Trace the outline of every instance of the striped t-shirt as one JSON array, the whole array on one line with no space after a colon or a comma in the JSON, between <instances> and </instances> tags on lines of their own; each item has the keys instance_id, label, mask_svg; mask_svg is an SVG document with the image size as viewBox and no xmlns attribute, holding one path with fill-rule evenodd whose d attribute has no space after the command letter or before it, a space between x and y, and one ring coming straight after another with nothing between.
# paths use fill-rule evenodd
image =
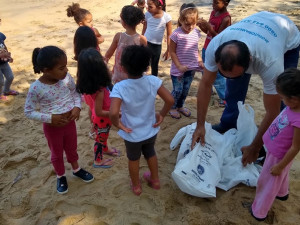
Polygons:
<instances>
[{"instance_id":1,"label":"striped t-shirt","mask_svg":"<svg viewBox=\"0 0 300 225\"><path fill-rule=\"evenodd\" d=\"M195 70L200 71L200 69L198 61L198 46L199 40L201 35L199 30L195 28L194 30L187 34L180 28L182 27L178 27L178 28L174 30L170 37L170 39L176 43L176 54L180 63L188 67L188 70ZM171 72L170 70L171 75L176 76L181 76L183 73L178 70L178 69L172 61L171 68Z\"/></svg>"}]
</instances>

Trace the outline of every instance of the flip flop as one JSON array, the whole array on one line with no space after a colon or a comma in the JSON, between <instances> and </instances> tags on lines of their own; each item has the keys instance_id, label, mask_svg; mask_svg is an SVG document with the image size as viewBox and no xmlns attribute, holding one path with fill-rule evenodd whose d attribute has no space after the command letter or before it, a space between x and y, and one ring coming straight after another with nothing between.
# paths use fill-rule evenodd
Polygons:
<instances>
[{"instance_id":1,"label":"flip flop","mask_svg":"<svg viewBox=\"0 0 300 225\"><path fill-rule=\"evenodd\" d=\"M19 95L19 92L13 90L9 90L9 92L4 92L5 97L6 96L11 95Z\"/></svg>"},{"instance_id":2,"label":"flip flop","mask_svg":"<svg viewBox=\"0 0 300 225\"><path fill-rule=\"evenodd\" d=\"M114 165L106 165L104 164L113 160L111 159L107 159L103 161L101 165L98 165L94 163L93 166L95 168L110 168Z\"/></svg>"},{"instance_id":3,"label":"flip flop","mask_svg":"<svg viewBox=\"0 0 300 225\"><path fill-rule=\"evenodd\" d=\"M130 186L133 193L138 196L141 195L142 191L141 183L139 182L140 183L136 186L133 186L132 181L130 181Z\"/></svg>"},{"instance_id":4,"label":"flip flop","mask_svg":"<svg viewBox=\"0 0 300 225\"><path fill-rule=\"evenodd\" d=\"M185 116L188 117L192 116L191 115L191 111L188 109L184 107L179 109L178 108L178 112L179 112Z\"/></svg>"},{"instance_id":5,"label":"flip flop","mask_svg":"<svg viewBox=\"0 0 300 225\"><path fill-rule=\"evenodd\" d=\"M110 155L111 156L120 157L121 152L119 152L121 151L117 149L113 147L112 146L111 151L110 151L105 152L104 150L103 154Z\"/></svg>"},{"instance_id":6,"label":"flip flop","mask_svg":"<svg viewBox=\"0 0 300 225\"><path fill-rule=\"evenodd\" d=\"M177 109L176 112L174 109L173 111L169 111L170 116L175 119L180 119L181 117L182 116L178 113Z\"/></svg>"},{"instance_id":7,"label":"flip flop","mask_svg":"<svg viewBox=\"0 0 300 225\"><path fill-rule=\"evenodd\" d=\"M151 173L150 171L146 171L143 175L143 177L150 187L156 190L159 190L160 188L160 183L159 179L156 180L152 180L151 177Z\"/></svg>"}]
</instances>

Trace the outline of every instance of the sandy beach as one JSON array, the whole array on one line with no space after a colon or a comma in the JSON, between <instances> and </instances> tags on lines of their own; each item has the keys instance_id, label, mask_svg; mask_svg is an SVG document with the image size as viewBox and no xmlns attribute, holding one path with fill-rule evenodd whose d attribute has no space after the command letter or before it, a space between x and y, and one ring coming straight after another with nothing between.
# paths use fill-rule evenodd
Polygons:
<instances>
[{"instance_id":1,"label":"sandy beach","mask_svg":"<svg viewBox=\"0 0 300 225\"><path fill-rule=\"evenodd\" d=\"M96 169L92 167L94 141L88 138L89 126L88 107L83 103L80 119L77 123L79 164L95 176L94 182L87 184L71 176L71 166L65 161L66 173L70 191L64 195L56 193L56 176L50 161L50 153L42 129L42 124L28 119L24 115L24 104L30 84L39 78L39 74L33 74L31 55L34 48L49 45L55 45L65 50L68 57L68 68L71 75L76 78L76 63L73 59L73 37L78 26L73 19L66 16L66 8L74 1L64 0L1 0L0 18L2 19L0 30L7 38L5 42L14 59L11 65L15 78L11 88L20 92L20 96L10 96L8 101L0 104L0 225L74 225L150 225L154 224L173 225L209 225L260 224L248 213L248 208L255 196L255 188L239 185L226 192L218 189L216 198L204 199L191 196L181 192L171 177L176 161L178 149L171 151L169 145L174 136L180 128L196 121L196 93L201 74L197 73L193 82L185 105L192 110L191 118L172 119L169 115L165 118L156 142L156 150L158 158L161 189L157 191L142 183L143 193L138 197L133 194L130 189L124 142L118 135L115 127L110 131L109 144L121 150L121 157L115 158L113 167L109 169ZM103 55L110 45L114 34L124 30L119 22L119 15L122 7L132 0L104 0L94 1L80 0L80 6L89 10L93 15L94 25L106 39L100 46ZM300 224L300 158L298 154L290 172L290 197L287 202L275 201L264 224ZM234 23L251 14L264 10L286 14L300 27L300 2L296 0L281 1L277 0L268 1L258 0L249 1L243 0L231 0L228 9ZM246 101L255 109L255 123L259 124L264 114L262 98L262 80L256 75L252 75ZM218 122L223 109L218 107L218 96L213 94L206 121L213 124ZM173 29L176 29L179 7L187 0L167 0L167 11L172 17ZM171 92L172 86L169 72L171 61L160 61L159 76ZM207 20L212 9L210 0L194 0L201 17ZM141 159L140 176L148 169L145 159ZM198 47L201 51L205 38L205 34L204 32ZM162 102L158 97L157 108L161 107ZM115 61L111 59L109 63L110 69ZM167 48L164 42L162 53ZM139 24L138 31L143 28Z\"/></svg>"}]
</instances>

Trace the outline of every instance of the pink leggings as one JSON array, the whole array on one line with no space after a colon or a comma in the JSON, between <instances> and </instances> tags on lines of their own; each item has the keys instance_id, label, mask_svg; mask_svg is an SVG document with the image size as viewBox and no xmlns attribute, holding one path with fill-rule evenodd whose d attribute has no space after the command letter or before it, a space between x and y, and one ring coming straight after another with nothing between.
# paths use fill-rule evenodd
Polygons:
<instances>
[{"instance_id":1,"label":"pink leggings","mask_svg":"<svg viewBox=\"0 0 300 225\"><path fill-rule=\"evenodd\" d=\"M43 128L45 136L48 142L49 147L51 152L51 161L56 172L59 177L65 174L64 160L63 155L63 151L65 151L66 157L68 162L71 163L78 161L77 146L77 137L76 126L75 121L72 121L66 125L62 127L55 127L50 125L46 123L43 124Z\"/></svg>"},{"instance_id":2,"label":"pink leggings","mask_svg":"<svg viewBox=\"0 0 300 225\"><path fill-rule=\"evenodd\" d=\"M256 189L256 195L254 201L252 205L252 211L254 216L261 219L266 217L276 197L276 196L281 197L286 196L289 192L289 172L292 162L291 162L283 169L282 173L278 176L273 176L270 172L271 168L281 160L273 156L272 154L268 153L265 161L260 175L258 181Z\"/></svg>"}]
</instances>

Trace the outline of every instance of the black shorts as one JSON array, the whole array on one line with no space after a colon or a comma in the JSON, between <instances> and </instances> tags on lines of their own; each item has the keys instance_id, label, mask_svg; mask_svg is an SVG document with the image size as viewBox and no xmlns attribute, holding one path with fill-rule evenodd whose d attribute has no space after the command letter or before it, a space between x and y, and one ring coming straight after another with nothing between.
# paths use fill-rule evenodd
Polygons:
<instances>
[{"instance_id":1,"label":"black shorts","mask_svg":"<svg viewBox=\"0 0 300 225\"><path fill-rule=\"evenodd\" d=\"M151 157L156 155L154 147L155 142L156 138L157 135L154 136L146 140L139 142L131 142L124 140L126 148L127 158L132 161L136 161L136 160L140 159L141 155L142 152L144 156L147 159L151 158Z\"/></svg>"}]
</instances>

